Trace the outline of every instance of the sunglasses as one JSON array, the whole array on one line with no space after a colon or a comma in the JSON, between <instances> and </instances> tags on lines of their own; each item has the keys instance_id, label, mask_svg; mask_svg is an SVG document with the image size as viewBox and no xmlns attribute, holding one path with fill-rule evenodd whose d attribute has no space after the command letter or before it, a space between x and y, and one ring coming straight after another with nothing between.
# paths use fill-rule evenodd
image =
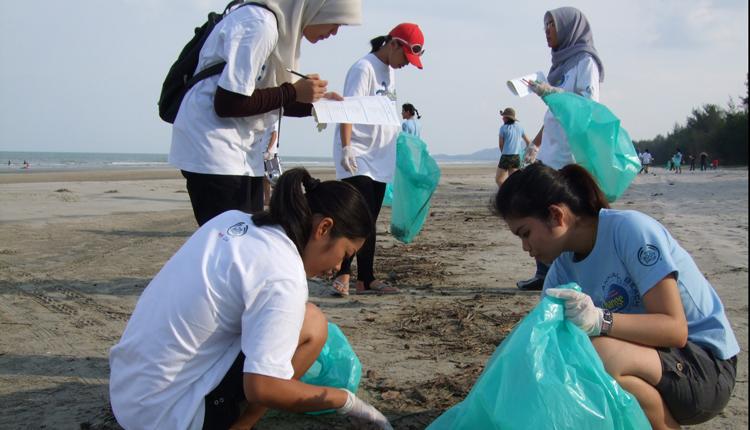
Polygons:
<instances>
[{"instance_id":1,"label":"sunglasses","mask_svg":"<svg viewBox=\"0 0 750 430\"><path fill-rule=\"evenodd\" d=\"M392 37L392 40L395 40L405 46L408 46L412 54L416 55L417 56L422 56L425 51L422 45L420 44L411 44L409 43L405 40L401 38L396 37Z\"/></svg>"}]
</instances>

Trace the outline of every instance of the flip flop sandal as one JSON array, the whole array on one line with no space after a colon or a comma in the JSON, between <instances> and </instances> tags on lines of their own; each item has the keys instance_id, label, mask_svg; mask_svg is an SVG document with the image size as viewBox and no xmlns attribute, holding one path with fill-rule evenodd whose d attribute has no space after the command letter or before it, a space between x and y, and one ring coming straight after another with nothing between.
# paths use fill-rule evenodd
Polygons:
<instances>
[{"instance_id":1,"label":"flip flop sandal","mask_svg":"<svg viewBox=\"0 0 750 430\"><path fill-rule=\"evenodd\" d=\"M331 294L336 297L349 297L349 288L348 283L343 282L335 278L331 286L332 290Z\"/></svg>"},{"instance_id":2,"label":"flip flop sandal","mask_svg":"<svg viewBox=\"0 0 750 430\"><path fill-rule=\"evenodd\" d=\"M392 286L385 282L380 281L376 281L371 283L365 290L357 291L357 294L376 294L380 295L387 294L399 294L400 292L397 288Z\"/></svg>"}]
</instances>

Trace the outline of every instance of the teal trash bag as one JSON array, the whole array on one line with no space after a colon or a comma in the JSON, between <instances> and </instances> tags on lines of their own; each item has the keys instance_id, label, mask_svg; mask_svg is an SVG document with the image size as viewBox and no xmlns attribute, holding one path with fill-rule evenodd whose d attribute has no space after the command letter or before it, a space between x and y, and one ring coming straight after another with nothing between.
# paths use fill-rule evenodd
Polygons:
<instances>
[{"instance_id":1,"label":"teal trash bag","mask_svg":"<svg viewBox=\"0 0 750 430\"><path fill-rule=\"evenodd\" d=\"M635 398L627 392L607 373L588 336L571 322L564 320L563 300L545 297L512 331L491 356L484 370L465 399L444 413L428 426L427 430L470 429L553 429L600 430L651 429L650 424ZM567 284L560 287L581 289L575 284Z\"/></svg>"},{"instance_id":2,"label":"teal trash bag","mask_svg":"<svg viewBox=\"0 0 750 430\"><path fill-rule=\"evenodd\" d=\"M317 359L302 377L301 382L312 385L347 389L353 393L357 392L361 376L361 363L344 334L336 324L328 322L328 337ZM335 410L325 410L308 413L314 415L336 412Z\"/></svg>"},{"instance_id":3,"label":"teal trash bag","mask_svg":"<svg viewBox=\"0 0 750 430\"><path fill-rule=\"evenodd\" d=\"M573 93L565 92L546 95L543 99L555 117L560 123L566 134L572 154L577 162L594 176L608 200L613 202L622 195L641 169L641 164L631 139L625 129L621 127L620 121L606 106Z\"/></svg>"},{"instance_id":4,"label":"teal trash bag","mask_svg":"<svg viewBox=\"0 0 750 430\"><path fill-rule=\"evenodd\" d=\"M436 162L430 155L426 145L419 137L401 132L397 141L397 153L396 170L392 184L393 188L391 226L391 233L398 240L404 243L410 243L420 231L429 213L430 200L440 180L440 170Z\"/></svg>"},{"instance_id":5,"label":"teal trash bag","mask_svg":"<svg viewBox=\"0 0 750 430\"><path fill-rule=\"evenodd\" d=\"M393 191L393 187L392 183L387 183L383 201L382 206L390 207L392 205Z\"/></svg>"}]
</instances>

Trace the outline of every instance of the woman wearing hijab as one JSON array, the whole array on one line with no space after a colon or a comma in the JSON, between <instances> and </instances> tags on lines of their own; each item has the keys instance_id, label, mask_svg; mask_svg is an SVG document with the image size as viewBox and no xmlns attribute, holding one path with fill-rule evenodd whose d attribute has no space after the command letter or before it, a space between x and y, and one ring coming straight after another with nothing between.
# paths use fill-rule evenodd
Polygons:
<instances>
[{"instance_id":1,"label":"woman wearing hijab","mask_svg":"<svg viewBox=\"0 0 750 430\"><path fill-rule=\"evenodd\" d=\"M594 44L592 30L586 17L581 11L573 7L563 7L547 11L544 16L544 29L547 43L551 50L552 65L548 73L547 83L527 82L531 90L540 96L555 92L572 92L595 101L599 100L599 84L604 80L604 68ZM545 114L543 126L532 142L539 148L535 159L555 169L559 169L568 164L576 162L572 154L564 130L549 109ZM537 269L535 275L527 280L517 282L517 287L522 290L542 290L548 266L537 260Z\"/></svg>"},{"instance_id":2,"label":"woman wearing hijab","mask_svg":"<svg viewBox=\"0 0 750 430\"><path fill-rule=\"evenodd\" d=\"M294 83L288 69L299 70L300 44L303 37L313 44L337 34L340 25L357 25L361 23L361 0L261 0L254 4L241 4L230 10L211 32L202 47L196 71L200 71L216 63L227 62L222 73L202 80L190 89L184 98L174 123L169 163L182 170L197 223L201 225L220 213L234 209L250 213L262 210L264 165L263 160L265 130L278 120L278 114L296 117L310 116L313 102L323 97L341 99L337 93L327 93L327 82L315 74L309 74L307 79L297 79Z\"/></svg>"}]
</instances>

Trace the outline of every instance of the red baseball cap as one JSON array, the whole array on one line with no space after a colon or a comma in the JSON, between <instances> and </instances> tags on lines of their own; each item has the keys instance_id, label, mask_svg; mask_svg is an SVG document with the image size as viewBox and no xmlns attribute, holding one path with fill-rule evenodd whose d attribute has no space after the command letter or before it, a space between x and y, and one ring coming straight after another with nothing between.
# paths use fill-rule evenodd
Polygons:
<instances>
[{"instance_id":1,"label":"red baseball cap","mask_svg":"<svg viewBox=\"0 0 750 430\"><path fill-rule=\"evenodd\" d=\"M421 56L424 51L424 37L422 32L417 24L409 23L401 23L392 29L388 35L393 39L397 39L402 42L404 51L407 59L410 63L420 69L423 68L421 60Z\"/></svg>"}]
</instances>

